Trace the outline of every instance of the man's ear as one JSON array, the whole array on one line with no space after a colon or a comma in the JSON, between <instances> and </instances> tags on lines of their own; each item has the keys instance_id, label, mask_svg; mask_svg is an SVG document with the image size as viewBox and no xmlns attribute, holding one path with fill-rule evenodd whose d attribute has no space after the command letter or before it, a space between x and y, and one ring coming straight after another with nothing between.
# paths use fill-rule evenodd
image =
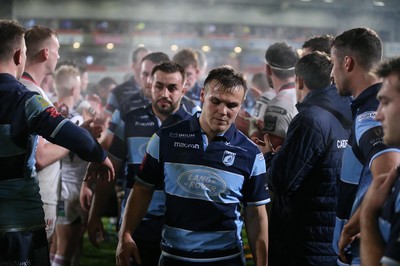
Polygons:
<instances>
[{"instance_id":1,"label":"man's ear","mask_svg":"<svg viewBox=\"0 0 400 266\"><path fill-rule=\"evenodd\" d=\"M205 102L205 94L204 87L202 87L200 95L200 102L203 103Z\"/></svg>"},{"instance_id":2,"label":"man's ear","mask_svg":"<svg viewBox=\"0 0 400 266\"><path fill-rule=\"evenodd\" d=\"M40 53L40 57L44 60L42 61L46 61L49 57L49 50L48 48L44 48L38 53Z\"/></svg>"},{"instance_id":3,"label":"man's ear","mask_svg":"<svg viewBox=\"0 0 400 266\"><path fill-rule=\"evenodd\" d=\"M298 87L296 87L300 90L303 90L304 88L304 79L302 77L298 76L296 76L296 80L295 80L297 84Z\"/></svg>"},{"instance_id":4,"label":"man's ear","mask_svg":"<svg viewBox=\"0 0 400 266\"><path fill-rule=\"evenodd\" d=\"M345 59L345 67L348 72L349 72L353 70L355 65L355 61L352 57L348 56L345 56L344 61Z\"/></svg>"},{"instance_id":5,"label":"man's ear","mask_svg":"<svg viewBox=\"0 0 400 266\"><path fill-rule=\"evenodd\" d=\"M16 50L13 56L13 60L16 66L20 65L22 62L22 49L18 49L17 52Z\"/></svg>"}]
</instances>

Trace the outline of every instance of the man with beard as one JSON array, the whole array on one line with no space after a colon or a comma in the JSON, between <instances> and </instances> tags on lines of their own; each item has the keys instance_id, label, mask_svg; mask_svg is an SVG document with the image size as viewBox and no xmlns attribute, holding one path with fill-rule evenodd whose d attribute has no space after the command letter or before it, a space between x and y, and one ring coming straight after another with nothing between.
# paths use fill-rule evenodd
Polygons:
<instances>
[{"instance_id":1,"label":"man with beard","mask_svg":"<svg viewBox=\"0 0 400 266\"><path fill-rule=\"evenodd\" d=\"M251 250L256 265L267 265L268 249L268 219L265 206L270 200L265 181L265 161L257 146L235 128L234 122L242 105L247 88L243 74L228 66L224 66L211 70L205 81L200 97L203 107L202 112L171 126L161 128L149 141L144 159L141 165L132 191L128 200L119 235L119 241L116 253L117 265L129 265L132 255L136 262L140 264L140 244L131 236L131 232L139 230L147 210L153 210L153 202L163 194L165 198L165 211L162 232L160 265L214 265L230 265L245 266L245 261L241 231L244 220ZM154 81L152 89L165 91L165 82ZM163 187L164 194L159 193L159 186ZM164 100L159 104L166 105Z\"/></svg>"},{"instance_id":2,"label":"man with beard","mask_svg":"<svg viewBox=\"0 0 400 266\"><path fill-rule=\"evenodd\" d=\"M189 118L191 115L184 110L180 102L184 94L184 90L185 76L183 68L178 64L170 62L166 62L154 67L151 73L153 80L151 94L152 92L152 103L144 107L133 110L128 113L124 116L125 128L117 131L123 133L114 136L109 150L116 172L122 169L126 162L127 165L125 198L127 198L132 187L135 181L135 177L145 154L147 143L152 135L162 126L168 125L183 119ZM161 230L163 219L165 197L161 187L157 187L155 196L149 207L146 217L132 235L136 241L142 260L142 265L158 265L158 261L160 253ZM104 206L104 197L95 193L93 205L90 214L88 228L89 238L94 245L99 245L96 241L96 233L103 230L99 214L100 210L99 206ZM121 209L125 207L124 201Z\"/></svg>"},{"instance_id":3,"label":"man with beard","mask_svg":"<svg viewBox=\"0 0 400 266\"><path fill-rule=\"evenodd\" d=\"M400 232L400 169L398 166L392 170L390 174L385 174L374 178L369 189L364 198L361 208L361 230L362 234L361 245L361 256L363 264L368 265L400 265L400 242L399 240ZM380 102L377 112L376 119L382 123L385 144L400 147L400 73L400 57L394 57L383 63L379 67L377 71L378 76L383 78L383 84L378 94L378 98Z\"/></svg>"},{"instance_id":4,"label":"man with beard","mask_svg":"<svg viewBox=\"0 0 400 266\"><path fill-rule=\"evenodd\" d=\"M344 152L341 173L338 188L338 202L333 242L333 246L339 258L338 265L357 265L361 264L359 247L360 241L358 235L360 231L360 204L373 178L388 172L400 162L400 153L398 149L390 148L383 143L383 134L381 122L374 120L378 106L377 94L382 84L372 70L380 63L382 54L382 43L378 36L373 30L366 28L354 28L344 32L335 38L331 50L331 56L333 64L332 74L340 95L345 96L353 96L354 100L351 105L353 116L353 123L348 143Z\"/></svg>"}]
</instances>

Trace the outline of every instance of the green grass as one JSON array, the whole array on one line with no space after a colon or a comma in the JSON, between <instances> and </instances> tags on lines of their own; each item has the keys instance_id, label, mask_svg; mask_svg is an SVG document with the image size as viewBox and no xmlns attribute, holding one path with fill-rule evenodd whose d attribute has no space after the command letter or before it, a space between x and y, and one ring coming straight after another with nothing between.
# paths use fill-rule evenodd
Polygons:
<instances>
[{"instance_id":1,"label":"green grass","mask_svg":"<svg viewBox=\"0 0 400 266\"><path fill-rule=\"evenodd\" d=\"M117 242L117 234L114 228L109 222L109 218L103 218L102 220L107 233L105 239L101 244L99 249L95 248L89 241L87 234L86 232L84 236L83 249L82 255L80 261L80 266L106 266L115 265L115 253ZM246 238L245 230L243 230L243 239L245 248L245 252L248 266L252 266L254 265L248 245L247 236Z\"/></svg>"},{"instance_id":2,"label":"green grass","mask_svg":"<svg viewBox=\"0 0 400 266\"><path fill-rule=\"evenodd\" d=\"M107 233L104 240L101 244L99 249L93 246L89 241L87 233L85 233L83 243L83 250L82 255L80 261L80 266L106 266L115 265L115 253L117 242L117 234L110 223L108 218L103 218L102 220Z\"/></svg>"}]
</instances>

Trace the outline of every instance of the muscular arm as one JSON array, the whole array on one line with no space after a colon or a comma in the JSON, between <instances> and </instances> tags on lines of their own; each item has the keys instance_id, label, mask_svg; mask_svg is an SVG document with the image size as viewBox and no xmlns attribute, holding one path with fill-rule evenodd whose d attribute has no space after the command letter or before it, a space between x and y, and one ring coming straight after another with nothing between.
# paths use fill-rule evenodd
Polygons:
<instances>
[{"instance_id":1,"label":"muscular arm","mask_svg":"<svg viewBox=\"0 0 400 266\"><path fill-rule=\"evenodd\" d=\"M370 168L373 178L374 179L383 174L387 174L393 167L397 166L400 162L400 153L396 152L386 152L375 158L372 162ZM343 231L342 231L339 243L339 255L344 261L344 249L354 238L360 231L360 207L349 220L344 227Z\"/></svg>"},{"instance_id":2,"label":"muscular arm","mask_svg":"<svg viewBox=\"0 0 400 266\"><path fill-rule=\"evenodd\" d=\"M247 235L249 242L250 248L252 252L254 261L257 266L266 265L268 264L268 217L266 211L265 205L254 207L246 207L244 213L244 217L246 228Z\"/></svg>"},{"instance_id":3,"label":"muscular arm","mask_svg":"<svg viewBox=\"0 0 400 266\"><path fill-rule=\"evenodd\" d=\"M99 247L98 238L99 233L102 239L104 229L101 220L101 213L108 201L111 194L114 189L115 184L115 180L112 182L108 182L103 180L99 180L96 184L95 192L94 193L92 203L90 209L87 228L89 239L94 246ZM121 171L121 162L111 157L110 156L115 172L118 173Z\"/></svg>"},{"instance_id":4,"label":"muscular arm","mask_svg":"<svg viewBox=\"0 0 400 266\"><path fill-rule=\"evenodd\" d=\"M379 214L397 177L398 170L394 168L390 173L377 176L374 179L364 198L363 202L360 208L361 210L361 216L360 223L362 235L361 242L361 257L364 265L370 266L377 265L381 265L380 261L384 253L384 243L380 233L378 224Z\"/></svg>"},{"instance_id":5,"label":"muscular arm","mask_svg":"<svg viewBox=\"0 0 400 266\"><path fill-rule=\"evenodd\" d=\"M131 236L132 232L134 232L146 213L149 205L151 201L154 189L140 184L136 182L129 196L123 217L123 219L119 234L118 247L117 245L116 255L117 265L130 265L129 258L133 255L136 261L140 263L140 259L136 245Z\"/></svg>"}]
</instances>

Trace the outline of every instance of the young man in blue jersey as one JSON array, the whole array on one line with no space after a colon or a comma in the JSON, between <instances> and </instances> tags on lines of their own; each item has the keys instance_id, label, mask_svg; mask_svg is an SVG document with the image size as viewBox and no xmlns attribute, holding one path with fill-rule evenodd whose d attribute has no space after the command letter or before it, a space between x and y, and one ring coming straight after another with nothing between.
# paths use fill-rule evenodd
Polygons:
<instances>
[{"instance_id":1,"label":"young man in blue jersey","mask_svg":"<svg viewBox=\"0 0 400 266\"><path fill-rule=\"evenodd\" d=\"M162 186L166 195L164 221L161 244L162 254L158 265L245 265L241 235L243 218L246 224L247 235L256 265L267 265L268 247L268 220L265 205L270 201L267 186L265 182L265 161L258 147L236 129L233 123L242 105L247 89L246 81L241 73L228 66L223 66L210 71L202 90L200 99L203 105L203 111L189 119L158 131L149 142L146 153L127 204L119 234L119 241L116 254L117 265L129 265L130 258L140 262L137 246L130 234L135 230L144 216L157 186ZM241 217L241 206L245 206Z\"/></svg>"},{"instance_id":2,"label":"young man in blue jersey","mask_svg":"<svg viewBox=\"0 0 400 266\"><path fill-rule=\"evenodd\" d=\"M184 94L184 87L185 79L184 70L180 65L170 62L166 62L155 66L150 74L153 80L152 91L152 103L144 107L133 110L124 115L124 124L118 125L123 128L117 130L110 147L109 150L116 171L122 170L127 169L124 177L126 180L125 199L122 203L122 214L124 211L126 198L128 197L133 185L135 181L135 177L145 154L147 144L151 136L161 127L181 120L190 118L192 116L182 107L181 100ZM146 216L137 229L133 232L133 237L137 243L142 260L142 265L158 265L160 253L161 230L163 222L165 195L161 187L157 187L154 197ZM103 230L99 214L102 206L104 206L105 195L109 194L110 185L106 184L101 184L98 182L90 215L88 227L89 238L94 245L97 245L96 240L96 233Z\"/></svg>"},{"instance_id":3,"label":"young man in blue jersey","mask_svg":"<svg viewBox=\"0 0 400 266\"><path fill-rule=\"evenodd\" d=\"M363 265L367 265L400 266L400 260L400 168L398 166L389 173L374 177L370 187L363 200L361 208L361 258ZM400 147L400 57L396 57L388 60L381 64L377 70L377 75L383 79L383 84L378 94L379 105L376 116L376 120L381 121L384 135L383 139L386 145Z\"/></svg>"},{"instance_id":4,"label":"young man in blue jersey","mask_svg":"<svg viewBox=\"0 0 400 266\"><path fill-rule=\"evenodd\" d=\"M35 152L39 134L54 143L61 145L73 151L84 160L96 162L88 170L86 178L104 177L110 179L114 177L114 173L112 165L99 144L86 130L77 126L60 115L50 103L37 93L30 91L18 81L23 72L26 59L26 47L24 37L24 28L14 21L8 20L0 20L0 83L0 114L1 124L0 145L1 149L0 164L2 168L0 178L0 232L0 265L50 265L48 246L45 229L44 213L35 168Z\"/></svg>"},{"instance_id":5,"label":"young man in blue jersey","mask_svg":"<svg viewBox=\"0 0 400 266\"><path fill-rule=\"evenodd\" d=\"M400 162L400 153L398 149L390 148L383 143L383 135L381 122L374 120L379 103L376 97L382 84L377 76L373 73L373 69L380 63L382 54L382 43L378 36L373 30L366 28L356 28L345 31L334 39L331 51L333 65L332 74L340 95L345 96L353 96L354 100L351 105L353 116L353 123L347 147L344 152L341 174L338 186L338 201L333 246L338 256L338 265L360 265L359 239L360 227L360 204L373 178L388 172Z\"/></svg>"}]
</instances>

